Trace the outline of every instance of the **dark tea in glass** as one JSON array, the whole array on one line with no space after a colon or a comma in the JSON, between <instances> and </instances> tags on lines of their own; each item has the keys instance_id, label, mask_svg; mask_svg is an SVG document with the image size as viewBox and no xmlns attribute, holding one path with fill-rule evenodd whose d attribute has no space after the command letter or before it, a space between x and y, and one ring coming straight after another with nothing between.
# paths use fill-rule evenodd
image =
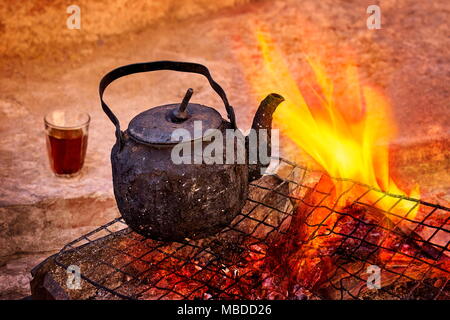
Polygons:
<instances>
[{"instance_id":1,"label":"dark tea in glass","mask_svg":"<svg viewBox=\"0 0 450 320\"><path fill-rule=\"evenodd\" d=\"M50 113L44 118L46 134L47 149L51 168L57 176L71 177L77 175L81 170L83 166L86 153L88 136L88 131L90 119L89 114L80 112L61 110L55 110Z\"/></svg>"}]
</instances>

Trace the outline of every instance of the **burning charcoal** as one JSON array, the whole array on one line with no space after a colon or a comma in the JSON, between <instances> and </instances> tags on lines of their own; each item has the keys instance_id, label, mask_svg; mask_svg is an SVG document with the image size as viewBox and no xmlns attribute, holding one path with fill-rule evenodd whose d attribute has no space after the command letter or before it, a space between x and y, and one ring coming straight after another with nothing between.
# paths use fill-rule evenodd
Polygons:
<instances>
[{"instance_id":1,"label":"burning charcoal","mask_svg":"<svg viewBox=\"0 0 450 320\"><path fill-rule=\"evenodd\" d=\"M263 239L265 235L275 233L283 222L280 211L285 211L288 205L289 186L280 179L272 176L266 176L258 181L258 186L251 186L250 197L263 204L255 205L249 201L247 207L251 213L239 215L231 226L214 236L197 240L186 240L182 242L160 242L142 237L126 229L87 244L76 250L69 250L60 255L52 258L35 270L32 293L36 296L52 295L60 289L71 299L108 299L117 296L82 280L82 290L65 290L67 274L59 265L79 264L82 273L103 287L112 288L120 295L144 299L171 299L213 297L224 294L211 289L229 286L235 282L235 291L227 294L224 298L246 295L265 298L266 294L251 292L259 286L260 278L258 273L262 266L266 253L266 247L252 243L259 237ZM43 287L42 278L51 273L58 289ZM208 293L204 284L206 278L210 284ZM267 224L253 224L256 219ZM160 288L173 288L173 290L164 290ZM215 261L224 261L222 263L211 263Z\"/></svg>"},{"instance_id":2,"label":"burning charcoal","mask_svg":"<svg viewBox=\"0 0 450 320\"><path fill-rule=\"evenodd\" d=\"M317 184L305 194L298 205L286 236L281 236L269 251L269 266L280 277L290 279L286 286L292 297L299 297L296 293L298 289L317 293L326 298L337 299L347 299L366 294L368 289L366 281L368 277L367 268L372 265L382 268L383 277L382 286L397 288L400 284L404 286L413 279L419 280L425 275L430 279L438 279L446 274L445 270L449 270L446 257L430 257L430 244L417 245L418 239L407 235L381 211L373 207L363 206L350 201L352 194L346 194L346 201L341 201L336 190L336 182L324 175ZM423 282L419 282L418 288L422 287ZM435 264L439 260L439 267Z\"/></svg>"},{"instance_id":3,"label":"burning charcoal","mask_svg":"<svg viewBox=\"0 0 450 320\"><path fill-rule=\"evenodd\" d=\"M121 219L73 242L58 254L50 258L33 271L32 291L34 297L44 298L97 299L320 299L449 299L448 280L450 261L445 250L421 237L419 228L416 233L408 233L381 210L363 201L364 187L347 181L340 184L327 176L307 175L305 169L299 168L300 175L278 172L290 177L289 181L273 176L266 176L251 187L251 192L244 211L236 217L232 224L210 237L196 240L188 239L178 242L162 242L144 238L128 229L114 232L98 240L96 236L123 224ZM71 265L78 265L85 279L81 281L82 290L66 290L67 268ZM370 289L367 285L369 278L368 267L379 268L382 275L380 280L381 290ZM439 214L437 218L427 217L427 221L435 222L439 220ZM443 227L438 232L446 232ZM431 222L426 228L432 228Z\"/></svg>"}]
</instances>

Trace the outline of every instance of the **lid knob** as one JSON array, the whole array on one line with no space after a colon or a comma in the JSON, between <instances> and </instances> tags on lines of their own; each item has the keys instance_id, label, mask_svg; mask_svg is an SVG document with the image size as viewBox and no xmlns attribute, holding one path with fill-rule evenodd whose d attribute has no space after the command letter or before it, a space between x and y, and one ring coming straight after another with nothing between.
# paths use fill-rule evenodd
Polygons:
<instances>
[{"instance_id":1,"label":"lid knob","mask_svg":"<svg viewBox=\"0 0 450 320\"><path fill-rule=\"evenodd\" d=\"M178 106L178 107L173 110L171 114L171 121L176 122L181 122L187 120L190 116L187 111L186 109L188 105L189 101L193 94L193 89L189 88L186 93L182 101Z\"/></svg>"}]
</instances>

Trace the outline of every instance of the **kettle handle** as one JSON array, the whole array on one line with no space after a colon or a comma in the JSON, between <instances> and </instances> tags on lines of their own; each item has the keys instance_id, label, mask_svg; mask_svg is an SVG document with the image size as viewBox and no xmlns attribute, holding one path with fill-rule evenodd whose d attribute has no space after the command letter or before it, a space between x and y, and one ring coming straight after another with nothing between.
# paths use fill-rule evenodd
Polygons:
<instances>
[{"instance_id":1,"label":"kettle handle","mask_svg":"<svg viewBox=\"0 0 450 320\"><path fill-rule=\"evenodd\" d=\"M115 126L116 128L116 138L119 139L120 147L121 149L122 141L122 132L120 128L120 123L118 119L108 106L103 99L103 94L108 85L117 79L130 74L161 70L168 70L201 74L206 77L211 86L220 97L224 103L228 117L233 128L237 129L234 111L233 107L229 103L225 93L221 86L216 82L213 79L207 67L201 64L184 62L170 61L157 61L153 62L149 62L132 64L119 67L106 74L101 80L99 86L99 92L101 104L103 110Z\"/></svg>"}]
</instances>

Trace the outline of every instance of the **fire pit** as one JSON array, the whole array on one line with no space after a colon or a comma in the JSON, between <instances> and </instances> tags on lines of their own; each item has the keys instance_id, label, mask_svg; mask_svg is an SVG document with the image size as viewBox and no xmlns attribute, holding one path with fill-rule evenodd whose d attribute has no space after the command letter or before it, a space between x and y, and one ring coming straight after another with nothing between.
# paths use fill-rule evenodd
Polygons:
<instances>
[{"instance_id":1,"label":"fire pit","mask_svg":"<svg viewBox=\"0 0 450 320\"><path fill-rule=\"evenodd\" d=\"M44 262L33 270L32 292L34 298L95 299L448 299L450 295L449 285L450 271L448 241L450 234L448 227L449 208L402 196L397 196L348 180L330 178L324 174L282 159L279 174L266 177L253 185L246 206L230 225L215 236L200 240L185 239L179 242L167 243L144 238L128 229L122 219L116 219L68 244L57 254ZM81 284L78 290L69 290L66 283L73 266L80 267ZM390 210L381 210L375 204L388 199L393 201ZM395 207L410 207L403 217L397 214ZM375 273L379 272L380 288L371 278ZM338 195L334 186L338 183L344 188ZM368 202L375 195L379 200Z\"/></svg>"}]
</instances>

